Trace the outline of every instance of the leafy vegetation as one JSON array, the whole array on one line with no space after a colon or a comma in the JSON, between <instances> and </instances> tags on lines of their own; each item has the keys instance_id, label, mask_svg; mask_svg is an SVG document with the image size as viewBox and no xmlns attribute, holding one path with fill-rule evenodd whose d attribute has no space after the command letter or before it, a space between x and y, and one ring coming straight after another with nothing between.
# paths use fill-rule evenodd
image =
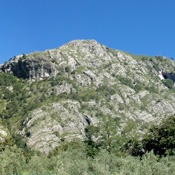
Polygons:
<instances>
[{"instance_id":1,"label":"leafy vegetation","mask_svg":"<svg viewBox=\"0 0 175 175\"><path fill-rule=\"evenodd\" d=\"M98 119L99 117L100 121L98 124L98 126L89 125L87 128L87 133L89 140L92 144L93 140L93 138L96 138L95 141L96 146L95 147L99 149L104 149L108 151L108 152L117 151L120 145L121 137L117 134L119 130L119 119L111 117L110 115L105 115L101 113L99 114L98 115Z\"/></svg>"},{"instance_id":2,"label":"leafy vegetation","mask_svg":"<svg viewBox=\"0 0 175 175\"><path fill-rule=\"evenodd\" d=\"M137 81L138 82L132 82L132 80L127 78L121 77L118 78L120 82L124 85L128 86L135 90L137 92L142 91L140 90L144 89L144 85L141 83Z\"/></svg>"},{"instance_id":3,"label":"leafy vegetation","mask_svg":"<svg viewBox=\"0 0 175 175\"><path fill-rule=\"evenodd\" d=\"M159 69L159 68L157 64L154 64L153 67L158 73Z\"/></svg>"},{"instance_id":4,"label":"leafy vegetation","mask_svg":"<svg viewBox=\"0 0 175 175\"><path fill-rule=\"evenodd\" d=\"M47 174L58 175L62 174L67 175L97 175L95 174L110 175L112 174L117 175L141 175L139 174L148 175L173 175L175 170L174 164L175 160L174 156L168 156L165 158L159 158L153 154L153 152L146 153L142 158L137 157L125 156L123 157L112 154L107 151L103 149L101 150L93 157L88 156L86 150L86 146L77 142L76 146L69 146L64 150L59 150L58 154L47 157L47 156L35 154L27 161L21 150L14 147L11 151L7 149L0 153L0 161L1 159L0 168L0 172L2 175L11 174Z\"/></svg>"},{"instance_id":5,"label":"leafy vegetation","mask_svg":"<svg viewBox=\"0 0 175 175\"><path fill-rule=\"evenodd\" d=\"M121 102L116 102L119 110L111 114L115 104L110 103L111 96L117 94L117 89L119 82L121 87L129 86L137 93L145 89L154 96L158 96L159 90L152 84L145 87L144 83L133 79L117 76L113 73L117 85L108 86L108 80L103 84L95 87L92 81L89 87L77 83L75 79L69 77L73 77L82 72L85 68L81 66L77 69L71 72L71 67L67 66L59 74L57 78L27 83L24 79L19 79L10 74L0 73L0 122L8 131L8 137L2 142L0 142L0 174L38 174L43 173L47 174L80 175L95 175L99 174L110 175L138 175L142 174L153 175L173 174L175 171L174 165L175 161L175 144L174 140L175 134L175 117L172 116L165 120L159 125L153 125L146 134L138 132L138 125L132 120L122 121L125 115L125 111L127 104L121 95ZM64 142L64 138L60 138L62 142L60 146L51 151L49 155L42 155L41 153L30 150L20 135L18 135L20 129L23 128L25 118L35 109L41 107L46 106L50 103L67 100L78 101L80 105L79 111L84 112L91 111L92 107L88 107L88 102L97 102L97 104L107 106L104 113L98 111L97 107L93 106L94 109L93 114L99 121L98 125L93 124L88 120L88 125L85 129L86 139L82 141L78 140L68 142ZM143 62L147 62L151 61L154 69L159 72L159 65L157 62L165 63L165 59L161 57L134 56L130 54L135 59ZM161 82L168 88L167 93L173 88L173 81L167 79ZM141 109L145 111L147 103L146 96L141 102ZM113 62L110 62L101 68L111 70ZM68 84L68 90L63 92L56 89ZM107 48L114 56L118 56L118 51ZM24 53L18 63L22 63L27 57ZM26 131L27 137L31 137L30 132ZM55 135L59 137L60 133L55 130ZM120 112L123 118L119 119L118 115ZM57 64L57 59L50 61ZM41 54L39 53L34 53L33 56ZM127 60L123 64L128 65ZM51 118L57 117L50 115ZM62 122L60 117L59 122ZM65 126L63 121L62 126Z\"/></svg>"},{"instance_id":6,"label":"leafy vegetation","mask_svg":"<svg viewBox=\"0 0 175 175\"><path fill-rule=\"evenodd\" d=\"M145 136L142 142L143 142L143 146L146 151L150 151L153 150L156 155L161 155L159 156L166 155L174 155L175 153L175 139L174 141L175 135L175 116L171 116L166 119L159 125L154 125L150 128L148 133Z\"/></svg>"},{"instance_id":7,"label":"leafy vegetation","mask_svg":"<svg viewBox=\"0 0 175 175\"><path fill-rule=\"evenodd\" d=\"M173 81L169 79L166 79L162 81L164 85L170 89L174 88L173 87Z\"/></svg>"}]
</instances>

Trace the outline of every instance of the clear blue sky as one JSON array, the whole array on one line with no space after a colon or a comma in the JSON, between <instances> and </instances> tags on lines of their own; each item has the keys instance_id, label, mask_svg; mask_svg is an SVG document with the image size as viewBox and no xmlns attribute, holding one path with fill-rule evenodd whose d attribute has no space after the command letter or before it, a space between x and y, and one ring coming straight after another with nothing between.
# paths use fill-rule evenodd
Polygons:
<instances>
[{"instance_id":1,"label":"clear blue sky","mask_svg":"<svg viewBox=\"0 0 175 175\"><path fill-rule=\"evenodd\" d=\"M175 57L175 0L0 0L0 64L12 57L24 53L30 53L34 51L42 51L48 49L56 48L72 40L79 39L94 39L103 44L112 48L126 51L134 54L159 55L170 57Z\"/></svg>"}]
</instances>

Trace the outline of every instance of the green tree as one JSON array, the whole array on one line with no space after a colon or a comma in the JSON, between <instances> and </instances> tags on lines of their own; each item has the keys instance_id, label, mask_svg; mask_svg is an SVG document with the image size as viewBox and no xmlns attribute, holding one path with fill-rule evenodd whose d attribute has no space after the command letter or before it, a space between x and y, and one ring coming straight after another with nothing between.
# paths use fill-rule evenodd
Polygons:
<instances>
[{"instance_id":1,"label":"green tree","mask_svg":"<svg viewBox=\"0 0 175 175\"><path fill-rule=\"evenodd\" d=\"M1 175L14 174L21 174L25 168L25 160L24 156L23 156L21 151L18 149L16 148L18 147L15 147L11 148L11 150L6 149L6 150L0 153L0 173Z\"/></svg>"},{"instance_id":2,"label":"green tree","mask_svg":"<svg viewBox=\"0 0 175 175\"><path fill-rule=\"evenodd\" d=\"M174 155L175 153L175 116L171 116L164 120L163 120L161 124L159 125L153 125L149 130L148 134L145 135L143 141L143 148L146 150L144 151L149 151L153 150L155 154L162 155Z\"/></svg>"},{"instance_id":3,"label":"green tree","mask_svg":"<svg viewBox=\"0 0 175 175\"><path fill-rule=\"evenodd\" d=\"M33 156L32 156L30 161L28 162L27 166L26 170L27 169L28 174L33 174L37 175L44 174L52 174L52 171L56 164L56 160L50 158L46 158L48 157L43 155L37 156L39 155L35 155Z\"/></svg>"},{"instance_id":4,"label":"green tree","mask_svg":"<svg viewBox=\"0 0 175 175\"><path fill-rule=\"evenodd\" d=\"M110 153L115 150L116 151L118 151L120 148L121 143L121 139L119 131L120 123L118 118L115 118L110 115L105 115L101 113L97 115L99 116L99 122L97 126L89 125L91 126L87 127L87 132L89 140L92 141L93 141L94 139L95 143L99 149L105 149Z\"/></svg>"},{"instance_id":5,"label":"green tree","mask_svg":"<svg viewBox=\"0 0 175 175\"><path fill-rule=\"evenodd\" d=\"M163 80L163 84L170 89L174 88L173 87L173 81L169 79L165 79L167 80Z\"/></svg>"}]
</instances>

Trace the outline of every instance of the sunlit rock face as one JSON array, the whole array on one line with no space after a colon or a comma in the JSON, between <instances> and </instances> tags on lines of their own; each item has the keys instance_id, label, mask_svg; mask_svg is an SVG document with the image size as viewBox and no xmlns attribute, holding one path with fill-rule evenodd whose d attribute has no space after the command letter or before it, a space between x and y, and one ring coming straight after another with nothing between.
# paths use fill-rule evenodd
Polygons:
<instances>
[{"instance_id":1,"label":"sunlit rock face","mask_svg":"<svg viewBox=\"0 0 175 175\"><path fill-rule=\"evenodd\" d=\"M34 110L28 111L27 116L21 116L21 128L17 129L16 133L20 133L27 145L29 147L47 154L52 150L63 142L68 142L76 138L82 139L86 139L86 129L88 125L97 125L100 119L98 114L109 115L118 118L124 123L131 120L137 123L141 132L144 130L145 126L154 123L158 123L163 118L170 115L175 114L175 93L167 88L162 80L167 79L175 80L175 62L165 57L158 57L140 56L131 54L118 50L111 49L101 44L94 40L75 40L58 48L41 52L37 52L25 55L20 55L10 62L0 66L0 71L12 74L19 78L27 80L26 85L29 97L28 101L32 102L35 96L40 100L42 96L46 96L41 106ZM33 91L29 89L28 84L33 84L37 87ZM56 101L50 100L47 104L45 101L50 98ZM13 87L8 87L8 89L13 92ZM6 134L1 131L1 135Z\"/></svg>"},{"instance_id":2,"label":"sunlit rock face","mask_svg":"<svg viewBox=\"0 0 175 175\"><path fill-rule=\"evenodd\" d=\"M47 57L34 57L30 55L27 59L23 60L17 60L13 61L6 65L3 65L0 69L6 73L11 73L18 77L18 78L22 78L32 80L43 80L44 78L51 77L55 77L56 75L59 71L59 67L54 64L56 63L52 63Z\"/></svg>"}]
</instances>

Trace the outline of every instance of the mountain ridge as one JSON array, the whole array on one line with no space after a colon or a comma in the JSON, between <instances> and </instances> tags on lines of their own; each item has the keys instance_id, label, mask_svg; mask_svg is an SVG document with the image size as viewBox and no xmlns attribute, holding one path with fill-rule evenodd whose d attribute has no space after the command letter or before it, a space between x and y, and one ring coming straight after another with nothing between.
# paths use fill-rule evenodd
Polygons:
<instances>
[{"instance_id":1,"label":"mountain ridge","mask_svg":"<svg viewBox=\"0 0 175 175\"><path fill-rule=\"evenodd\" d=\"M175 62L165 57L157 56L153 57L129 54L123 51L111 49L101 44L94 40L75 40L55 49L51 49L41 52L18 56L13 60L8 63L1 66L0 69L2 76L7 77L14 75L12 83L1 87L2 92L1 101L3 108L0 114L4 124L1 126L7 126L10 132L20 136L27 146L32 149L48 154L50 151L59 146L64 142L70 142L73 138L78 138L82 140L86 138L87 127L92 125L96 126L101 120L99 116L107 115L120 120L123 124L121 128L129 121L134 122L139 133L145 132L150 123L159 123L162 118L175 114L175 92L174 88L175 72ZM13 108L14 103L19 104L17 111ZM13 83L20 84L18 88ZM21 98L16 98L17 93ZM11 93L11 97L7 96Z\"/></svg>"}]
</instances>

